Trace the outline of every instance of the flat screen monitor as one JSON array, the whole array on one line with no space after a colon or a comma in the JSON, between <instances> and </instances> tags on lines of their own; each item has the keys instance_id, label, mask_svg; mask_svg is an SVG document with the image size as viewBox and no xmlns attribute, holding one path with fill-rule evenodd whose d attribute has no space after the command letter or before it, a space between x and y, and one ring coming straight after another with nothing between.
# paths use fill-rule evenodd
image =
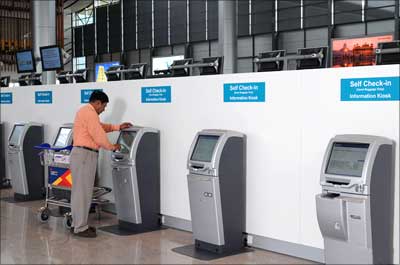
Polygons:
<instances>
[{"instance_id":1,"label":"flat screen monitor","mask_svg":"<svg viewBox=\"0 0 400 265\"><path fill-rule=\"evenodd\" d=\"M332 148L326 170L327 174L347 176L354 177L361 177L365 161L369 146L369 144L355 143L334 143Z\"/></svg>"},{"instance_id":2,"label":"flat screen monitor","mask_svg":"<svg viewBox=\"0 0 400 265\"><path fill-rule=\"evenodd\" d=\"M50 45L52 46L48 46L40 47L40 52L42 64L42 70L45 71L49 71L63 69L63 61L61 48L55 45Z\"/></svg>"},{"instance_id":3,"label":"flat screen monitor","mask_svg":"<svg viewBox=\"0 0 400 265\"><path fill-rule=\"evenodd\" d=\"M16 57L17 71L19 73L26 73L35 72L36 70L36 66L34 58L34 55L32 50L23 50L25 51L20 51L16 53Z\"/></svg>"},{"instance_id":4,"label":"flat screen monitor","mask_svg":"<svg viewBox=\"0 0 400 265\"><path fill-rule=\"evenodd\" d=\"M171 66L174 61L184 59L184 55L175 55L177 56L158 57L153 57L152 60L152 75L156 75L161 71L169 72L168 71L169 67Z\"/></svg>"},{"instance_id":5,"label":"flat screen monitor","mask_svg":"<svg viewBox=\"0 0 400 265\"><path fill-rule=\"evenodd\" d=\"M337 39L332 39L332 67L336 68L343 67L363 66L374 65L376 64L375 51L378 47L378 43L383 42L389 42L393 40L393 36L390 34L385 35L375 36L367 36L355 38Z\"/></svg>"},{"instance_id":6,"label":"flat screen monitor","mask_svg":"<svg viewBox=\"0 0 400 265\"><path fill-rule=\"evenodd\" d=\"M68 141L72 132L72 128L65 127L61 127L59 130L56 138L54 144L55 147L64 147L68 145Z\"/></svg>"},{"instance_id":7,"label":"flat screen monitor","mask_svg":"<svg viewBox=\"0 0 400 265\"><path fill-rule=\"evenodd\" d=\"M106 71L108 71L110 67L115 66L119 66L120 64L120 62L118 61L115 61L111 62L97 63L95 66L95 82L107 82Z\"/></svg>"},{"instance_id":8,"label":"flat screen monitor","mask_svg":"<svg viewBox=\"0 0 400 265\"><path fill-rule=\"evenodd\" d=\"M125 73L125 77L124 75L125 80L139 79L143 79L146 78L147 70L147 63L139 63L137 64L131 64L128 69L128 70L132 70L130 71Z\"/></svg>"},{"instance_id":9,"label":"flat screen monitor","mask_svg":"<svg viewBox=\"0 0 400 265\"><path fill-rule=\"evenodd\" d=\"M190 76L190 68L188 67L183 68L175 69L171 68L171 72L172 76L176 77L179 76ZM187 59L177 60L174 61L171 66L186 66L192 64L193 60L194 59L188 58Z\"/></svg>"},{"instance_id":10,"label":"flat screen monitor","mask_svg":"<svg viewBox=\"0 0 400 265\"><path fill-rule=\"evenodd\" d=\"M400 52L396 52L398 53L378 54L378 55L376 59L377 61L375 62L379 65L398 64L400 64ZM400 41L395 41L391 42L381 43L378 44L378 48L384 51L386 49L400 49Z\"/></svg>"},{"instance_id":11,"label":"flat screen monitor","mask_svg":"<svg viewBox=\"0 0 400 265\"><path fill-rule=\"evenodd\" d=\"M324 56L321 58L313 58L301 59L297 60L297 68L295 68L299 70L304 69L309 69L326 68L327 66L328 47L320 47L316 48L306 48L298 49L297 55L310 55L315 54Z\"/></svg>"},{"instance_id":12,"label":"flat screen monitor","mask_svg":"<svg viewBox=\"0 0 400 265\"><path fill-rule=\"evenodd\" d=\"M268 62L261 62L257 64L257 71L260 72L276 71L280 71L282 70L284 65L284 61L276 60L278 61ZM287 54L285 50L276 50L274 51L273 51L261 53L260 52L259 59L272 58L278 58L283 57Z\"/></svg>"},{"instance_id":13,"label":"flat screen monitor","mask_svg":"<svg viewBox=\"0 0 400 265\"><path fill-rule=\"evenodd\" d=\"M14 125L14 127L11 134L9 141L9 144L12 145L17 145L21 134L23 132L24 126L25 125Z\"/></svg>"},{"instance_id":14,"label":"flat screen monitor","mask_svg":"<svg viewBox=\"0 0 400 265\"><path fill-rule=\"evenodd\" d=\"M10 76L2 76L4 77L0 77L0 87L9 87L10 81Z\"/></svg>"},{"instance_id":15,"label":"flat screen monitor","mask_svg":"<svg viewBox=\"0 0 400 265\"><path fill-rule=\"evenodd\" d=\"M134 131L122 131L119 136L117 143L121 145L120 153L128 154L130 153L133 142L137 133Z\"/></svg>"},{"instance_id":16,"label":"flat screen monitor","mask_svg":"<svg viewBox=\"0 0 400 265\"><path fill-rule=\"evenodd\" d=\"M202 63L212 63L215 65L211 66L204 66L200 67L200 75L207 75L222 74L223 70L223 57L207 57L209 58L204 58L202 59Z\"/></svg>"},{"instance_id":17,"label":"flat screen monitor","mask_svg":"<svg viewBox=\"0 0 400 265\"><path fill-rule=\"evenodd\" d=\"M116 65L114 66L110 66L106 72L107 81L120 81L122 78L122 73L120 72L111 73L107 71L119 71L124 69L124 66L122 65Z\"/></svg>"},{"instance_id":18,"label":"flat screen monitor","mask_svg":"<svg viewBox=\"0 0 400 265\"><path fill-rule=\"evenodd\" d=\"M193 152L191 158L191 160L196 161L207 162L211 162L214 150L219 138L219 136L207 135L199 135Z\"/></svg>"}]
</instances>

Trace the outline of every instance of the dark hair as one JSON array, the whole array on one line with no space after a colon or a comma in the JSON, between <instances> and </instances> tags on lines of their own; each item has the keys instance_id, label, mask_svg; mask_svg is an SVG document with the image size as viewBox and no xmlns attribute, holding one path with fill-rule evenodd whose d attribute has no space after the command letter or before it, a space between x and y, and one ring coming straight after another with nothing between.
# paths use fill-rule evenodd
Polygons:
<instances>
[{"instance_id":1,"label":"dark hair","mask_svg":"<svg viewBox=\"0 0 400 265\"><path fill-rule=\"evenodd\" d=\"M108 98L107 94L106 94L100 90L94 90L91 95L89 99L89 102L94 102L98 100L102 102L100 103L107 103L109 102L109 98Z\"/></svg>"}]
</instances>

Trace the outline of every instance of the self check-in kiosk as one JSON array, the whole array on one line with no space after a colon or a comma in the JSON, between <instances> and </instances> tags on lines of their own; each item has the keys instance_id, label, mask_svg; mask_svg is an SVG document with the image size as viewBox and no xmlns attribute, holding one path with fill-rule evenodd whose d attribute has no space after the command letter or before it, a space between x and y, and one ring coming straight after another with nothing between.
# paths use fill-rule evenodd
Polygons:
<instances>
[{"instance_id":1,"label":"self check-in kiosk","mask_svg":"<svg viewBox=\"0 0 400 265\"><path fill-rule=\"evenodd\" d=\"M245 226L245 187L246 165L246 137L243 133L225 130L203 130L198 132L191 146L187 163L189 174L187 175L194 245L175 248L173 251L203 260L209 260L242 252L244 246L243 233Z\"/></svg>"},{"instance_id":2,"label":"self check-in kiosk","mask_svg":"<svg viewBox=\"0 0 400 265\"><path fill-rule=\"evenodd\" d=\"M14 200L34 200L44 198L44 175L43 168L40 162L39 151L33 147L40 144L43 142L43 125L41 124L29 122L31 123L16 123L13 128L9 138L8 147L8 159L7 159L10 177L14 191Z\"/></svg>"},{"instance_id":3,"label":"self check-in kiosk","mask_svg":"<svg viewBox=\"0 0 400 265\"><path fill-rule=\"evenodd\" d=\"M322 189L322 193L316 196L317 216L320 229L324 239L325 257L325 263L330 264L391 264L393 255L393 231L394 185L394 144L392 140L382 137L362 135L339 135L330 140L324 159L321 171L320 182Z\"/></svg>"},{"instance_id":4,"label":"self check-in kiosk","mask_svg":"<svg viewBox=\"0 0 400 265\"><path fill-rule=\"evenodd\" d=\"M121 150L113 152L111 156L113 185L118 224L113 226L102 227L101 230L120 235L128 235L152 231L161 229L160 202L160 140L159 131L151 128L134 126L130 128L122 130L119 135L117 143L121 145Z\"/></svg>"}]
</instances>

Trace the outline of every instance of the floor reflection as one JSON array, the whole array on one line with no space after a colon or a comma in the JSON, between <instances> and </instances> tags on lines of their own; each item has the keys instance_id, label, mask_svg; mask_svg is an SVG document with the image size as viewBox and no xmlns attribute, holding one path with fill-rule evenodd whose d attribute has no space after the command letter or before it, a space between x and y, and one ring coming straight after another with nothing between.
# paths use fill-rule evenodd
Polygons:
<instances>
[{"instance_id":1,"label":"floor reflection","mask_svg":"<svg viewBox=\"0 0 400 265\"><path fill-rule=\"evenodd\" d=\"M193 243L191 233L170 229L129 236L119 236L98 230L98 237L94 239L79 238L70 234L63 225L63 218L51 217L48 223L40 223L37 217L37 210L43 205L43 201L26 202L13 204L1 201L0 205L1 237L1 264L8 264L204 264L205 262L181 255L171 251L173 248ZM215 264L253 264L257 263L268 264L302 264L311 262L287 256L259 250L253 252L229 257L209 262ZM90 224L99 227L117 223L116 216L108 213L102 213L102 220L97 220L95 215L90 215ZM1 190L0 197L7 197L12 195L11 190Z\"/></svg>"}]
</instances>

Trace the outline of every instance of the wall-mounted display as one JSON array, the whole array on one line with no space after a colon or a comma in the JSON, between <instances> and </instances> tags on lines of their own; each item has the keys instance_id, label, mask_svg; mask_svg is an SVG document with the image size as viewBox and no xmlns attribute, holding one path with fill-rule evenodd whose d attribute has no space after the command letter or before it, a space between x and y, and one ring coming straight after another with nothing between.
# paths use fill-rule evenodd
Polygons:
<instances>
[{"instance_id":1,"label":"wall-mounted display","mask_svg":"<svg viewBox=\"0 0 400 265\"><path fill-rule=\"evenodd\" d=\"M358 38L338 39L332 39L332 67L338 68L339 67L368 66L376 64L375 54L375 50L378 46L378 43L384 42L388 42L393 40L393 35L389 34L388 35L372 36L362 37Z\"/></svg>"}]
</instances>

